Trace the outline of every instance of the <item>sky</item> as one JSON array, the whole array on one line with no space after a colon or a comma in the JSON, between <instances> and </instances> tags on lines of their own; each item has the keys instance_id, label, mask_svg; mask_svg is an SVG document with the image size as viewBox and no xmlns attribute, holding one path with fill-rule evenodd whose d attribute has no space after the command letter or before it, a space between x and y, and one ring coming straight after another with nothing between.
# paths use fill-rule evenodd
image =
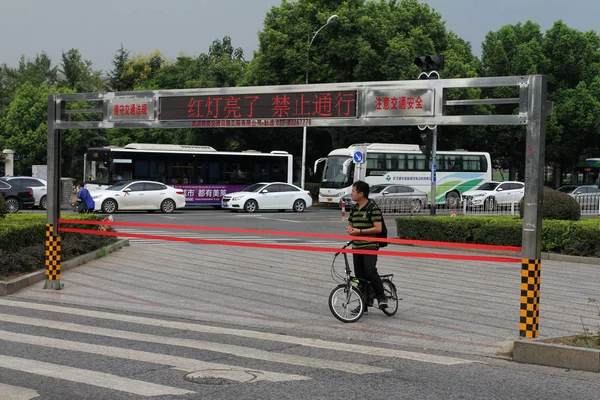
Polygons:
<instances>
[{"instance_id":1,"label":"sky","mask_svg":"<svg viewBox=\"0 0 600 400\"><path fill-rule=\"evenodd\" d=\"M213 40L231 36L234 47L242 47L247 60L252 59L252 52L258 48L258 33L262 28L265 16L272 6L280 6L281 0L106 0L99 1L80 0L0 0L0 63L16 66L21 55L32 57L43 51L50 56L54 64L59 64L62 52L74 48L78 48L84 58L92 61L94 69L110 70L113 57L121 44L133 54L151 52L158 49L170 60L183 53L193 56L207 52ZM489 31L499 29L504 25L531 20L539 24L543 30L549 29L556 20L561 19L570 27L580 30L599 30L600 0L427 0L428 4L441 14L448 28L470 43L476 56L481 55L481 43Z\"/></svg>"}]
</instances>

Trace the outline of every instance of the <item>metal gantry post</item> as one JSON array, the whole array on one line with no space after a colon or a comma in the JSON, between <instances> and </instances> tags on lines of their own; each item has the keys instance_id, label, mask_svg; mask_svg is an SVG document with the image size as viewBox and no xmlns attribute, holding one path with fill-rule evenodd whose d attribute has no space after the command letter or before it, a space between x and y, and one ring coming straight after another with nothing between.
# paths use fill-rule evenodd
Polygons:
<instances>
[{"instance_id":1,"label":"metal gantry post","mask_svg":"<svg viewBox=\"0 0 600 400\"><path fill-rule=\"evenodd\" d=\"M58 290L62 288L60 280L61 244L61 239L58 233L58 219L60 215L60 210L61 174L60 170L61 150L61 134L60 130L56 129L56 120L60 115L62 106L57 108L56 95L49 95L48 100L48 138L47 161L47 179L48 184L47 199L48 203L47 210L46 239L46 252L45 256L46 272L47 278L43 289L54 289Z\"/></svg>"},{"instance_id":2,"label":"metal gantry post","mask_svg":"<svg viewBox=\"0 0 600 400\"><path fill-rule=\"evenodd\" d=\"M547 112L547 77L539 75L529 76L527 96L526 162L525 167L525 188L522 245L522 269L521 292L520 321L520 337L529 338L538 338L540 301L541 269L542 204L543 196L545 149L545 131Z\"/></svg>"},{"instance_id":3,"label":"metal gantry post","mask_svg":"<svg viewBox=\"0 0 600 400\"><path fill-rule=\"evenodd\" d=\"M432 130L432 137L431 160L431 198L430 215L435 217L436 213L436 183L437 161L437 154L436 156L437 148L437 125Z\"/></svg>"}]
</instances>

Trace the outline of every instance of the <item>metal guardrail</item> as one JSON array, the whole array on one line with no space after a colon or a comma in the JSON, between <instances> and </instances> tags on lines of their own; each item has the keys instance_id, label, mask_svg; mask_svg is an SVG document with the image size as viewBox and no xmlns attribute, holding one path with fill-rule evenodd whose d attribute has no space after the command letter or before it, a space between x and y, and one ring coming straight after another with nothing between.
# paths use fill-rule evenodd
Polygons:
<instances>
[{"instance_id":1,"label":"metal guardrail","mask_svg":"<svg viewBox=\"0 0 600 400\"><path fill-rule=\"evenodd\" d=\"M460 208L456 209L449 209L442 205L438 205L437 212L438 215L496 216L520 216L520 202L512 202L507 204L497 205L492 209L487 209L483 206L479 207L467 207L466 202L461 201ZM376 202L382 211L384 215L396 215L429 216L429 206L418 201L417 205L414 200L393 198L389 198L376 199ZM600 194L591 196L581 196L575 198L580 207L582 217L600 216Z\"/></svg>"}]
</instances>

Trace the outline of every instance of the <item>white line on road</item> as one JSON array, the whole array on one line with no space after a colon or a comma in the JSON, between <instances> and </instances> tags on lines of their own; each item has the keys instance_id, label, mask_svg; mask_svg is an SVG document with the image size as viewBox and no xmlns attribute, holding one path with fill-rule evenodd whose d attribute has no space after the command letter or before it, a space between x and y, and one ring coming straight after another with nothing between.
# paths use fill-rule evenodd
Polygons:
<instances>
[{"instance_id":1,"label":"white line on road","mask_svg":"<svg viewBox=\"0 0 600 400\"><path fill-rule=\"evenodd\" d=\"M345 343L332 342L323 340L298 337L247 330L243 330L182 322L164 320L120 314L43 304L14 301L0 298L0 305L74 315L153 326L206 333L221 334L299 345L323 349L406 359L444 365L453 365L471 363L475 362L470 360L391 349Z\"/></svg>"},{"instance_id":2,"label":"white line on road","mask_svg":"<svg viewBox=\"0 0 600 400\"><path fill-rule=\"evenodd\" d=\"M4 384L0 383L0 391L3 400L30 400L40 396L35 390L19 387Z\"/></svg>"},{"instance_id":3,"label":"white line on road","mask_svg":"<svg viewBox=\"0 0 600 400\"><path fill-rule=\"evenodd\" d=\"M95 386L143 396L153 396L180 395L196 393L192 391L121 377L105 373L88 370L49 363L39 361L0 355L0 367L21 372L49 377L55 379L60 379Z\"/></svg>"},{"instance_id":4,"label":"white line on road","mask_svg":"<svg viewBox=\"0 0 600 400\"><path fill-rule=\"evenodd\" d=\"M193 372L203 370L230 370L245 371L246 369L225 364L211 363L188 358L128 349L119 347L114 347L43 337L5 331L0 330L0 340L26 344L80 352L118 358L152 363L174 367L176 369L187 372ZM251 371L256 375L255 381L270 381L275 382L307 380L311 378L299 375L278 373L266 371L255 370ZM232 375L231 379L235 379L235 375Z\"/></svg>"},{"instance_id":5,"label":"white line on road","mask_svg":"<svg viewBox=\"0 0 600 400\"><path fill-rule=\"evenodd\" d=\"M262 219L267 220L284 222L295 223L302 223L305 221L292 220L276 218L264 217L257 217L257 219Z\"/></svg>"},{"instance_id":6,"label":"white line on road","mask_svg":"<svg viewBox=\"0 0 600 400\"><path fill-rule=\"evenodd\" d=\"M261 350L247 347L189 339L175 338L140 333L62 322L4 314L0 316L0 321L48 328L66 331L76 332L142 342L176 346L227 354L245 358L323 369L330 369L350 373L359 374L382 373L391 370L362 364L341 362L330 360L291 355Z\"/></svg>"}]
</instances>

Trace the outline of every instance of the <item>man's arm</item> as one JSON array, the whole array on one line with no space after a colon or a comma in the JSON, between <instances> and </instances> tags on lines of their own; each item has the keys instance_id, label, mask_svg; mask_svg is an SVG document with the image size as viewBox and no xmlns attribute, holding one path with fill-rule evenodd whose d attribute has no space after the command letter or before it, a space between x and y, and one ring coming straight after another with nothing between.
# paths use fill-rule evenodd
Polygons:
<instances>
[{"instance_id":1,"label":"man's arm","mask_svg":"<svg viewBox=\"0 0 600 400\"><path fill-rule=\"evenodd\" d=\"M377 234L381 232L382 230L382 224L381 222L373 221L373 227L371 228L362 229L362 235L368 235Z\"/></svg>"}]
</instances>

